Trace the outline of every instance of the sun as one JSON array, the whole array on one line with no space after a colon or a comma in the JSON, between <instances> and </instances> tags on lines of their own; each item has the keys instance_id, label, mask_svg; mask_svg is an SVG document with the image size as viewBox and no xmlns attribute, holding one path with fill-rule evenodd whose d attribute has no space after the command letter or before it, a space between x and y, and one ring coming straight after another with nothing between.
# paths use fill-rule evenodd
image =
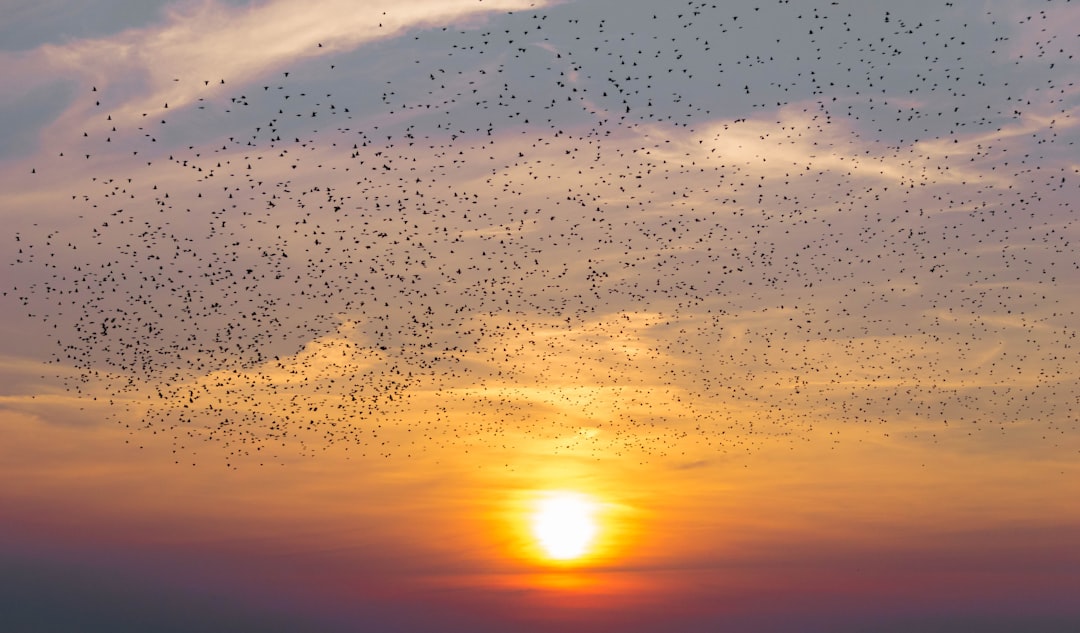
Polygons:
<instances>
[{"instance_id":1,"label":"sun","mask_svg":"<svg viewBox=\"0 0 1080 633\"><path fill-rule=\"evenodd\" d=\"M551 492L537 501L535 511L532 517L532 531L540 546L551 560L568 561L579 558L586 554L597 533L597 525L595 521L596 505L587 495L571 492Z\"/></svg>"}]
</instances>

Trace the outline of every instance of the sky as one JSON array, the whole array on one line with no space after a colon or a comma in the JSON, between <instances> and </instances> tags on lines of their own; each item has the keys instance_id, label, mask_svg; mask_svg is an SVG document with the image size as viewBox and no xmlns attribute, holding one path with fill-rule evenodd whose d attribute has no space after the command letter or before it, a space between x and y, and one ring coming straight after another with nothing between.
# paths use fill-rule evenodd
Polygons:
<instances>
[{"instance_id":1,"label":"sky","mask_svg":"<svg viewBox=\"0 0 1080 633\"><path fill-rule=\"evenodd\" d=\"M1080 625L1080 377L1077 227L1080 7L1064 0L680 3L604 0L249 0L4 0L0 20L0 240L0 605L5 631L60 631L1075 631ZM554 558L535 533L537 510L562 493L587 501L594 532L580 557Z\"/></svg>"}]
</instances>

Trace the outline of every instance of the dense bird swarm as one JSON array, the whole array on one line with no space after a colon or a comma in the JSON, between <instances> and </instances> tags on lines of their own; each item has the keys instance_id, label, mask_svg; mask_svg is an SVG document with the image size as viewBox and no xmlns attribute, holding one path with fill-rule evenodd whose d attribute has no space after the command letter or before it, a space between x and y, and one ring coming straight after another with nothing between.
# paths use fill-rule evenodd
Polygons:
<instances>
[{"instance_id":1,"label":"dense bird swarm","mask_svg":"<svg viewBox=\"0 0 1080 633\"><path fill-rule=\"evenodd\" d=\"M347 51L316 43L305 59L237 87L229 76L176 76L176 101L131 113L119 78L103 78L76 97L93 115L85 133L62 148L65 164L85 174L62 219L14 235L15 295L52 334L71 391L112 403L112 418L134 435L167 434L182 463L211 443L226 447L231 466L345 445L362 454L401 458L431 449L512 446L532 438L555 450L653 460L704 447L719 454L748 451L765 438L803 439L815 424L876 425L881 433L1006 430L1012 424L1036 425L1048 438L1075 430L1077 227L1077 36L1053 17L1076 15L1072 4L1058 2L1018 19L1005 3L975 12L944 2L651 3L628 9L620 2L587 1L486 17L482 24L429 26Z\"/></svg>"}]
</instances>

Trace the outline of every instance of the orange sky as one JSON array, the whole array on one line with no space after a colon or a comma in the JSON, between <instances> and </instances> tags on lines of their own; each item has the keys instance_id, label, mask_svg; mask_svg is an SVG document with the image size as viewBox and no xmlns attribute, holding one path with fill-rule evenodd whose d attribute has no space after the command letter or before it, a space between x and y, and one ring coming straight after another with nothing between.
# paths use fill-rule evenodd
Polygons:
<instances>
[{"instance_id":1,"label":"orange sky","mask_svg":"<svg viewBox=\"0 0 1080 633\"><path fill-rule=\"evenodd\" d=\"M26 630L300 630L354 631L362 623L406 630L1011 630L1074 630L1080 617L1071 599L1080 589L1080 437L1077 433L1077 92L1072 83L1080 15L1069 2L761 5L631 10L611 1L422 0L371 2L160 2L17 5L0 30L0 184L0 208L8 241L0 279L0 596L0 609ZM558 489L590 495L597 504L598 535L583 558L549 561L530 531L536 499Z\"/></svg>"},{"instance_id":2,"label":"orange sky","mask_svg":"<svg viewBox=\"0 0 1080 633\"><path fill-rule=\"evenodd\" d=\"M948 607L1037 615L1064 609L1075 584L1077 507L1064 501L1078 493L1075 463L964 452L961 439L882 441L860 434L831 447L826 436L796 445L776 444L726 463L628 465L616 459L536 453L511 470L501 463L507 456L483 449L467 456L443 449L410 460L407 468L390 460L350 459L344 451L332 451L284 465L229 470L173 464L167 442L151 441L136 449L114 430L44 427L31 417L6 417L2 460L5 482L5 536L22 552L66 552L73 564L168 574L163 582L181 595L212 577L244 587L243 601L279 594L340 612L359 598L398 605L398 614L420 606L464 618L497 619L537 627L569 622L586 627L659 621L674 614L694 623L702 618L751 617L780 596L793 612L831 612L854 602L872 613ZM601 504L597 545L583 563L553 564L540 558L528 532L529 499L543 489L571 489L592 494Z\"/></svg>"}]
</instances>

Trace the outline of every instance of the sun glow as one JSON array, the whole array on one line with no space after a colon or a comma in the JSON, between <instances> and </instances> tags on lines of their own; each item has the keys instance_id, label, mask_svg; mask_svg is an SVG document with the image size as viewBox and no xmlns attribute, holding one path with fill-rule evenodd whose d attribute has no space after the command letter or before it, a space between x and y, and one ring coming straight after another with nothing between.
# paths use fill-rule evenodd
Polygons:
<instances>
[{"instance_id":1,"label":"sun glow","mask_svg":"<svg viewBox=\"0 0 1080 633\"><path fill-rule=\"evenodd\" d=\"M539 544L549 558L562 561L567 561L579 558L587 552L597 534L597 526L594 516L596 512L596 503L584 494L569 492L553 492L538 500L532 519L532 531Z\"/></svg>"}]
</instances>

